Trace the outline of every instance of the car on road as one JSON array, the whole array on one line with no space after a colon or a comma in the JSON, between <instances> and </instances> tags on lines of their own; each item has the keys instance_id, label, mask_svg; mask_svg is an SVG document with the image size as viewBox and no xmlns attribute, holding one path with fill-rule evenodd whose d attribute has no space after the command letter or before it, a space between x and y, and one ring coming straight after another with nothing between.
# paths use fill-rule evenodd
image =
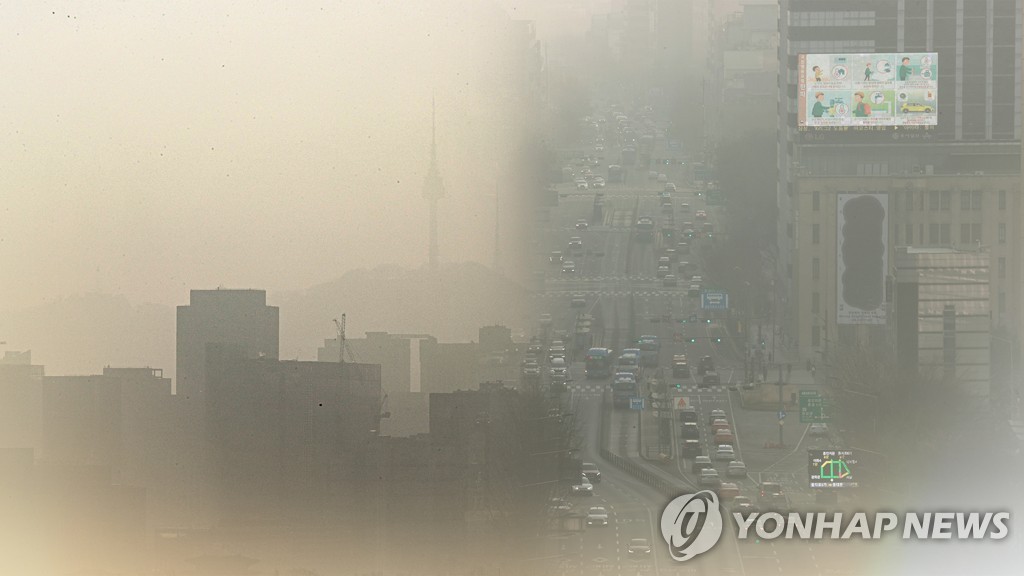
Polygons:
<instances>
[{"instance_id":1,"label":"car on road","mask_svg":"<svg viewBox=\"0 0 1024 576\"><path fill-rule=\"evenodd\" d=\"M715 461L730 461L735 460L735 454L734 447L730 444L721 444L716 447Z\"/></svg>"},{"instance_id":2,"label":"car on road","mask_svg":"<svg viewBox=\"0 0 1024 576\"><path fill-rule=\"evenodd\" d=\"M581 468L583 475L587 477L592 483L599 483L601 480L601 473L597 467L597 465L593 463L583 462Z\"/></svg>"},{"instance_id":3,"label":"car on road","mask_svg":"<svg viewBox=\"0 0 1024 576\"><path fill-rule=\"evenodd\" d=\"M718 418L712 422L710 426L713 434L717 432L724 429L730 429L730 425L726 419L722 418Z\"/></svg>"},{"instance_id":4,"label":"car on road","mask_svg":"<svg viewBox=\"0 0 1024 576\"><path fill-rule=\"evenodd\" d=\"M703 220L708 218L707 213L705 210L701 209L702 210L698 210L694 213L694 217L699 220Z\"/></svg>"},{"instance_id":5,"label":"car on road","mask_svg":"<svg viewBox=\"0 0 1024 576\"><path fill-rule=\"evenodd\" d=\"M662 278L666 277L669 273L669 267L666 265L662 265L657 268L657 277Z\"/></svg>"},{"instance_id":6,"label":"car on road","mask_svg":"<svg viewBox=\"0 0 1024 576\"><path fill-rule=\"evenodd\" d=\"M579 190L586 190L590 187L589 186L588 182L584 179L578 179L575 181L576 189Z\"/></svg>"},{"instance_id":7,"label":"car on road","mask_svg":"<svg viewBox=\"0 0 1024 576\"><path fill-rule=\"evenodd\" d=\"M677 287L678 283L677 277L673 274L666 274L663 279L663 287Z\"/></svg>"},{"instance_id":8,"label":"car on road","mask_svg":"<svg viewBox=\"0 0 1024 576\"><path fill-rule=\"evenodd\" d=\"M563 262L563 253L560 251L552 251L549 255L549 263L554 264L559 264Z\"/></svg>"},{"instance_id":9,"label":"car on road","mask_svg":"<svg viewBox=\"0 0 1024 576\"><path fill-rule=\"evenodd\" d=\"M696 284L691 284L688 289L688 297L699 297L701 292L701 287Z\"/></svg>"},{"instance_id":10,"label":"car on road","mask_svg":"<svg viewBox=\"0 0 1024 576\"><path fill-rule=\"evenodd\" d=\"M666 174L660 173L659 173L657 177L657 181L660 183L666 183L668 182L668 178Z\"/></svg>"},{"instance_id":11,"label":"car on road","mask_svg":"<svg viewBox=\"0 0 1024 576\"><path fill-rule=\"evenodd\" d=\"M562 265L562 273L575 273L576 271L575 263L571 261L565 261Z\"/></svg>"},{"instance_id":12,"label":"car on road","mask_svg":"<svg viewBox=\"0 0 1024 576\"><path fill-rule=\"evenodd\" d=\"M689 239L693 239L695 236L695 231L691 228L683 228L683 236Z\"/></svg>"},{"instance_id":13,"label":"car on road","mask_svg":"<svg viewBox=\"0 0 1024 576\"><path fill-rule=\"evenodd\" d=\"M682 255L690 255L690 250L689 243L684 241L680 241L677 245L678 252Z\"/></svg>"},{"instance_id":14,"label":"car on road","mask_svg":"<svg viewBox=\"0 0 1024 576\"><path fill-rule=\"evenodd\" d=\"M745 477L747 473L746 466L742 461L735 460L729 462L726 471L726 475L730 477Z\"/></svg>"},{"instance_id":15,"label":"car on road","mask_svg":"<svg viewBox=\"0 0 1024 576\"><path fill-rule=\"evenodd\" d=\"M580 308L586 306L586 298L582 295L577 294L572 296L570 303L571 308Z\"/></svg>"},{"instance_id":16,"label":"car on road","mask_svg":"<svg viewBox=\"0 0 1024 576\"><path fill-rule=\"evenodd\" d=\"M604 178L600 177L595 177L592 183L592 187L595 188L604 188L606 184Z\"/></svg>"},{"instance_id":17,"label":"car on road","mask_svg":"<svg viewBox=\"0 0 1024 576\"><path fill-rule=\"evenodd\" d=\"M587 516L587 524L591 526L607 526L609 518L606 509L603 507L598 506L596 507L590 507Z\"/></svg>"},{"instance_id":18,"label":"car on road","mask_svg":"<svg viewBox=\"0 0 1024 576\"><path fill-rule=\"evenodd\" d=\"M715 370L713 357L709 356L703 356L700 360L698 366L698 374L702 376L708 372L712 372Z\"/></svg>"},{"instance_id":19,"label":"car on road","mask_svg":"<svg viewBox=\"0 0 1024 576\"><path fill-rule=\"evenodd\" d=\"M700 471L699 482L699 486L717 487L721 485L721 479L716 469L712 468L705 468Z\"/></svg>"},{"instance_id":20,"label":"car on road","mask_svg":"<svg viewBox=\"0 0 1024 576\"><path fill-rule=\"evenodd\" d=\"M680 211L683 212L690 212L691 208L689 203L682 203L680 206Z\"/></svg>"},{"instance_id":21,"label":"car on road","mask_svg":"<svg viewBox=\"0 0 1024 576\"><path fill-rule=\"evenodd\" d=\"M580 483L573 485L571 491L574 495L585 496L593 496L594 492L593 484L588 480L586 476L581 474L581 478Z\"/></svg>"},{"instance_id":22,"label":"car on road","mask_svg":"<svg viewBox=\"0 0 1024 576\"><path fill-rule=\"evenodd\" d=\"M690 422L697 423L698 419L696 408L688 406L679 411L678 418L680 422L685 424Z\"/></svg>"},{"instance_id":23,"label":"car on road","mask_svg":"<svg viewBox=\"0 0 1024 576\"><path fill-rule=\"evenodd\" d=\"M738 512L744 514L750 514L758 511L757 508L749 497L740 495L733 498L730 507L733 512Z\"/></svg>"},{"instance_id":24,"label":"car on road","mask_svg":"<svg viewBox=\"0 0 1024 576\"><path fill-rule=\"evenodd\" d=\"M651 553L651 547L647 540L642 538L637 538L635 539L631 539L627 548L627 553L630 557L637 558L648 557Z\"/></svg>"},{"instance_id":25,"label":"car on road","mask_svg":"<svg viewBox=\"0 0 1024 576\"><path fill-rule=\"evenodd\" d=\"M549 512L556 514L565 514L572 511L572 506L569 502L562 498L554 497L549 500Z\"/></svg>"},{"instance_id":26,"label":"car on road","mask_svg":"<svg viewBox=\"0 0 1024 576\"><path fill-rule=\"evenodd\" d=\"M683 439L700 439L699 428L695 422L689 422L681 425L680 430L680 437Z\"/></svg>"},{"instance_id":27,"label":"car on road","mask_svg":"<svg viewBox=\"0 0 1024 576\"><path fill-rule=\"evenodd\" d=\"M523 367L522 373L524 377L538 378L541 373L540 366L535 363Z\"/></svg>"},{"instance_id":28,"label":"car on road","mask_svg":"<svg viewBox=\"0 0 1024 576\"><path fill-rule=\"evenodd\" d=\"M614 384L636 384L636 377L633 373L627 372L617 372L614 377Z\"/></svg>"},{"instance_id":29,"label":"car on road","mask_svg":"<svg viewBox=\"0 0 1024 576\"><path fill-rule=\"evenodd\" d=\"M703 451L700 441L696 439L685 439L681 441L679 450L680 452L680 456L684 458L691 458L702 457Z\"/></svg>"},{"instance_id":30,"label":"car on road","mask_svg":"<svg viewBox=\"0 0 1024 576\"><path fill-rule=\"evenodd\" d=\"M713 442L717 445L731 445L735 443L735 437L730 429L725 429L715 432L713 438Z\"/></svg>"},{"instance_id":31,"label":"car on road","mask_svg":"<svg viewBox=\"0 0 1024 576\"><path fill-rule=\"evenodd\" d=\"M714 466L710 457L708 456L699 456L701 455L695 457L690 470L694 473L700 473L700 471L706 468L713 468Z\"/></svg>"},{"instance_id":32,"label":"car on road","mask_svg":"<svg viewBox=\"0 0 1024 576\"><path fill-rule=\"evenodd\" d=\"M702 379L700 387L702 388L706 388L716 384L720 384L720 378L717 372L710 371L705 373Z\"/></svg>"},{"instance_id":33,"label":"car on road","mask_svg":"<svg viewBox=\"0 0 1024 576\"><path fill-rule=\"evenodd\" d=\"M713 409L709 414L708 424L711 425L713 424L715 420L727 420L726 414L724 410L718 409Z\"/></svg>"},{"instance_id":34,"label":"car on road","mask_svg":"<svg viewBox=\"0 0 1024 576\"><path fill-rule=\"evenodd\" d=\"M736 483L728 482L722 482L718 488L718 494L720 498L724 500L728 499L732 499L740 495L740 491L739 487Z\"/></svg>"},{"instance_id":35,"label":"car on road","mask_svg":"<svg viewBox=\"0 0 1024 576\"><path fill-rule=\"evenodd\" d=\"M759 494L758 499L762 502L772 502L785 499L785 495L782 488L781 484L777 482L762 482L759 487Z\"/></svg>"},{"instance_id":36,"label":"car on road","mask_svg":"<svg viewBox=\"0 0 1024 576\"><path fill-rule=\"evenodd\" d=\"M811 423L808 432L812 436L827 436L829 432L827 425L823 423Z\"/></svg>"},{"instance_id":37,"label":"car on road","mask_svg":"<svg viewBox=\"0 0 1024 576\"><path fill-rule=\"evenodd\" d=\"M695 275L691 277L691 283L700 285L703 284L703 279L701 275Z\"/></svg>"},{"instance_id":38,"label":"car on road","mask_svg":"<svg viewBox=\"0 0 1024 576\"><path fill-rule=\"evenodd\" d=\"M673 357L672 372L672 377L675 378L686 379L690 378L690 371L687 359L685 355L676 355ZM694 422L696 422L696 414L694 411Z\"/></svg>"},{"instance_id":39,"label":"car on road","mask_svg":"<svg viewBox=\"0 0 1024 576\"><path fill-rule=\"evenodd\" d=\"M667 192L676 192L677 188L675 184L671 182L667 182L665 185L664 190Z\"/></svg>"},{"instance_id":40,"label":"car on road","mask_svg":"<svg viewBox=\"0 0 1024 576\"><path fill-rule=\"evenodd\" d=\"M574 227L578 230L587 230L589 226L589 222L585 219L578 219Z\"/></svg>"}]
</instances>

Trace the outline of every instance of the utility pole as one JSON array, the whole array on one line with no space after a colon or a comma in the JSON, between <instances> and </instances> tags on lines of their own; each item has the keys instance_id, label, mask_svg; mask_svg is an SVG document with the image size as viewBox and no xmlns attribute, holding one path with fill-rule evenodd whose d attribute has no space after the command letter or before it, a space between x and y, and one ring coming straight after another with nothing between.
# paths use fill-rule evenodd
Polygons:
<instances>
[{"instance_id":1,"label":"utility pole","mask_svg":"<svg viewBox=\"0 0 1024 576\"><path fill-rule=\"evenodd\" d=\"M346 319L346 314L341 314L341 320L335 319L333 320L336 326L337 330L339 349L339 363L344 364L345 341Z\"/></svg>"}]
</instances>

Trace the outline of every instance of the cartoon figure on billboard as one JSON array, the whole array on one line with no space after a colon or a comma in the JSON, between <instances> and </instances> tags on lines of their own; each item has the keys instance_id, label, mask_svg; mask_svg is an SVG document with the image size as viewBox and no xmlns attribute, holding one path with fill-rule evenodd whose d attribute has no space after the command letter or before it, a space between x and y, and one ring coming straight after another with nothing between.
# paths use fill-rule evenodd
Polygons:
<instances>
[{"instance_id":1,"label":"cartoon figure on billboard","mask_svg":"<svg viewBox=\"0 0 1024 576\"><path fill-rule=\"evenodd\" d=\"M823 92L818 92L814 95L816 100L812 108L811 115L816 118L821 118L828 110L824 103L824 96L825 96Z\"/></svg>"},{"instance_id":2,"label":"cartoon figure on billboard","mask_svg":"<svg viewBox=\"0 0 1024 576\"><path fill-rule=\"evenodd\" d=\"M823 82L823 76L822 78L823 73L820 66L813 66L812 70L814 74L814 82Z\"/></svg>"},{"instance_id":3,"label":"cartoon figure on billboard","mask_svg":"<svg viewBox=\"0 0 1024 576\"><path fill-rule=\"evenodd\" d=\"M910 58L906 56L902 58L901 64L898 69L898 77L899 81L907 81L913 73L913 70L910 64L911 60Z\"/></svg>"},{"instance_id":4,"label":"cartoon figure on billboard","mask_svg":"<svg viewBox=\"0 0 1024 576\"><path fill-rule=\"evenodd\" d=\"M863 92L859 91L853 94L854 100L854 105L853 116L860 118L869 117L871 114L871 106L863 101L865 96Z\"/></svg>"},{"instance_id":5,"label":"cartoon figure on billboard","mask_svg":"<svg viewBox=\"0 0 1024 576\"><path fill-rule=\"evenodd\" d=\"M864 81L866 82L871 80L871 76L873 72L871 68L871 63L867 62L865 66L864 77Z\"/></svg>"}]
</instances>

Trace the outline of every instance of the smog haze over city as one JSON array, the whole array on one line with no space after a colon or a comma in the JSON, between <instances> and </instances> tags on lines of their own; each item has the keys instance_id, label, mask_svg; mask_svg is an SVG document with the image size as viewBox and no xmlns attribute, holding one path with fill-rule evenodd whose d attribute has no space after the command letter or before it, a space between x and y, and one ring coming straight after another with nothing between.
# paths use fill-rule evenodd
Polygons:
<instances>
[{"instance_id":1,"label":"smog haze over city","mask_svg":"<svg viewBox=\"0 0 1024 576\"><path fill-rule=\"evenodd\" d=\"M0 572L25 575L554 576L807 576L1017 574L1024 554L1017 515L1024 507L1024 216L1021 92L1024 15L1019 0L354 0L128 2L65 1L0 3L0 190Z\"/></svg>"}]
</instances>

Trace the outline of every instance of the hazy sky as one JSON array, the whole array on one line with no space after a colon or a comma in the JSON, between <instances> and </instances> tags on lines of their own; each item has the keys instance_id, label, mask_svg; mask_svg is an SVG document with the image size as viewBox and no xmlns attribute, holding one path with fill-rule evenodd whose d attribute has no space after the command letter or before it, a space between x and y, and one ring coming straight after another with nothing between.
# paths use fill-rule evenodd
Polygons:
<instances>
[{"instance_id":1,"label":"hazy sky","mask_svg":"<svg viewBox=\"0 0 1024 576\"><path fill-rule=\"evenodd\" d=\"M491 261L495 173L513 126L502 38L507 33L508 13L488 0L361 0L256 2L201 0L169 2L20 2L0 6L0 309L25 307L61 296L97 291L124 294L137 301L183 304L189 288L242 287L297 289L337 277L349 269L391 263L417 267L426 261L426 209L420 192L428 160L431 92L436 93L441 167L449 193L441 208L441 255L444 260Z\"/></svg>"}]
</instances>

